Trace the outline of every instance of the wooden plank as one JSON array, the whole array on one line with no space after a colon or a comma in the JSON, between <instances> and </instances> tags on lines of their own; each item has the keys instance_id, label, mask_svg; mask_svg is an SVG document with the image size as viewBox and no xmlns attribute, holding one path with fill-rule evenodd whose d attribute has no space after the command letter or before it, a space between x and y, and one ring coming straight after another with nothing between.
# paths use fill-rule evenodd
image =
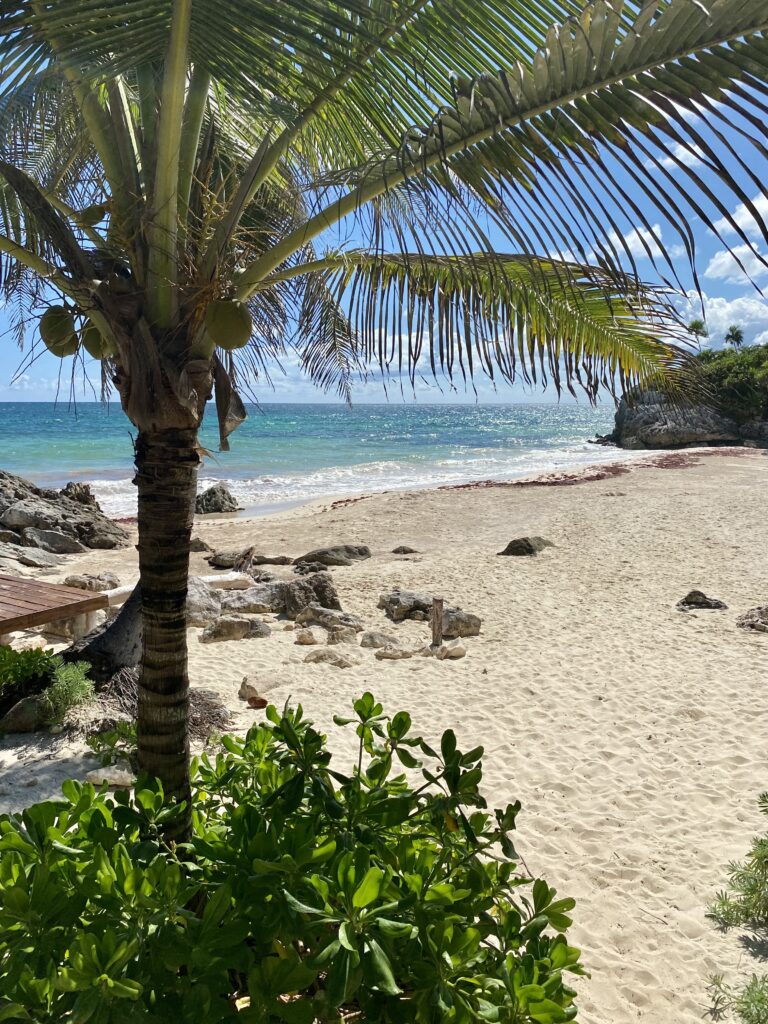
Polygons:
<instances>
[{"instance_id":1,"label":"wooden plank","mask_svg":"<svg viewBox=\"0 0 768 1024\"><path fill-rule=\"evenodd\" d=\"M0 634L70 618L108 607L108 599L104 593L91 593L62 585L4 575L0 575Z\"/></svg>"}]
</instances>

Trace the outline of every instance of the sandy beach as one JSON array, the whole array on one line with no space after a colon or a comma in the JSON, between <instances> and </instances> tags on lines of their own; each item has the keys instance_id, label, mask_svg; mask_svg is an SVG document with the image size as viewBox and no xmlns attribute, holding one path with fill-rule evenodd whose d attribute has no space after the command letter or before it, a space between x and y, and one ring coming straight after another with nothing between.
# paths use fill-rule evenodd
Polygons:
<instances>
[{"instance_id":1,"label":"sandy beach","mask_svg":"<svg viewBox=\"0 0 768 1024\"><path fill-rule=\"evenodd\" d=\"M409 709L417 729L430 740L452 726L464 748L485 744L484 791L491 805L521 799L518 845L529 870L578 900L572 937L593 976L578 983L582 1024L687 1024L707 1018L709 975L750 973L757 965L734 935L721 935L705 916L706 904L724 881L726 862L741 856L761 825L755 799L768 785L768 636L736 628L736 616L768 601L768 534L765 526L768 467L767 453L722 449L631 461L629 470L568 486L499 486L384 493L335 504L329 501L265 517L199 520L195 533L217 549L246 548L293 556L330 543L365 543L373 558L331 571L345 610L413 645L428 640L427 623L391 624L376 607L379 593L397 586L433 593L482 617L482 635L466 640L468 655L457 663L424 658L380 663L369 649L349 648L358 664L348 669L302 663L307 652L278 621L267 639L201 645L198 630L189 631L191 683L216 690L234 711L234 731L245 729L255 714L236 695L246 673L272 702L298 701L323 728L361 692L370 688L388 710ZM14 809L55 794L62 779L94 767L75 744L15 738L0 740L0 810ZM72 572L113 570L126 585L137 579L136 552L131 548L72 557L54 580ZM503 558L496 555L511 538L538 534L555 544L534 558ZM675 603L694 587L727 603L725 611L679 612ZM202 554L193 555L193 573L211 573ZM349 749L337 733L332 744L342 760ZM398 557L390 552L404 543L420 553Z\"/></svg>"}]
</instances>

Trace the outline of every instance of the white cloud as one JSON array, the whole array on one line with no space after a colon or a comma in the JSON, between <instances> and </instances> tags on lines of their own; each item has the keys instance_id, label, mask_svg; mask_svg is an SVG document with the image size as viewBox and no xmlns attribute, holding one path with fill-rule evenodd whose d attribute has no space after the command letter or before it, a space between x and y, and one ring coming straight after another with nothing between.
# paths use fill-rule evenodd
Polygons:
<instances>
[{"instance_id":1,"label":"white cloud","mask_svg":"<svg viewBox=\"0 0 768 1024\"><path fill-rule=\"evenodd\" d=\"M716 348L722 347L724 335L732 324L738 325L744 330L745 340L748 344L759 343L768 343L768 302L754 295L746 295L731 299L718 296L709 296L705 294L703 298L709 337L703 344ZM681 310L683 316L686 321L699 317L701 313L698 296L695 292L691 291Z\"/></svg>"},{"instance_id":2,"label":"white cloud","mask_svg":"<svg viewBox=\"0 0 768 1024\"><path fill-rule=\"evenodd\" d=\"M749 237L754 238L762 237L762 233L753 215L744 203L740 203L732 213L732 219ZM768 194L757 194L752 201L754 207L759 217L763 219L768 219ZM714 225L718 232L723 235L733 235L737 233L727 218L724 217L716 221Z\"/></svg>"},{"instance_id":3,"label":"white cloud","mask_svg":"<svg viewBox=\"0 0 768 1024\"><path fill-rule=\"evenodd\" d=\"M763 260L768 261L768 254L764 254L755 246L743 244L735 247L731 250L723 250L715 254L711 259L704 273L706 277L726 282L743 284L751 280L755 281L768 275L768 268ZM737 259L741 262L741 267Z\"/></svg>"},{"instance_id":4,"label":"white cloud","mask_svg":"<svg viewBox=\"0 0 768 1024\"><path fill-rule=\"evenodd\" d=\"M699 146L692 144L690 148L680 143L676 143L673 148L672 153L672 157L666 157L661 160L661 163L665 168L672 169L678 168L681 163L685 166L692 167L699 165L702 161L703 157L703 153ZM650 162L645 166L653 166Z\"/></svg>"}]
</instances>

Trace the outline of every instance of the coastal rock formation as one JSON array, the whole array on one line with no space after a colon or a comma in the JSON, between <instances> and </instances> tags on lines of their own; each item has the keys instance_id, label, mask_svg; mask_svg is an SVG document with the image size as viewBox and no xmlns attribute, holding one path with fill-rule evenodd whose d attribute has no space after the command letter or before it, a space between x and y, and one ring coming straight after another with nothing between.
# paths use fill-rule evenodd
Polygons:
<instances>
[{"instance_id":1,"label":"coastal rock formation","mask_svg":"<svg viewBox=\"0 0 768 1024\"><path fill-rule=\"evenodd\" d=\"M37 547L44 542L51 548L61 549L68 543L59 538L69 538L70 546L78 543L77 552L86 548L107 549L122 547L128 543L128 535L119 525L102 514L96 505L71 496L72 490L67 493L39 488L30 482L0 470L0 525L7 533L18 534L20 542L6 536L6 543L19 543ZM36 533L24 531L37 531L42 534L56 534L56 537L38 537ZM80 487L86 485L70 485L81 495Z\"/></svg>"},{"instance_id":2,"label":"coastal rock formation","mask_svg":"<svg viewBox=\"0 0 768 1024\"><path fill-rule=\"evenodd\" d=\"M325 566L350 566L353 561L371 558L371 550L365 545L355 545L343 544L313 550L293 560L295 564L310 562L321 563Z\"/></svg>"},{"instance_id":3,"label":"coastal rock formation","mask_svg":"<svg viewBox=\"0 0 768 1024\"><path fill-rule=\"evenodd\" d=\"M328 609L342 610L338 594L329 573L321 572L284 584L285 604L285 611L289 618L295 619L302 610L314 602Z\"/></svg>"},{"instance_id":4,"label":"coastal rock formation","mask_svg":"<svg viewBox=\"0 0 768 1024\"><path fill-rule=\"evenodd\" d=\"M43 530L29 527L22 530L20 536L22 545L41 549L48 552L58 554L70 554L83 553L87 551L86 546L74 538L54 530Z\"/></svg>"},{"instance_id":5,"label":"coastal rock formation","mask_svg":"<svg viewBox=\"0 0 768 1024\"><path fill-rule=\"evenodd\" d=\"M91 592L105 592L120 587L120 581L118 577L115 573L108 571L103 571L98 574L76 574L66 577L63 582L65 586L67 586Z\"/></svg>"},{"instance_id":6,"label":"coastal rock formation","mask_svg":"<svg viewBox=\"0 0 768 1024\"><path fill-rule=\"evenodd\" d=\"M686 611L700 609L726 609L727 605L722 601L708 597L701 591L696 590L692 590L683 598L678 602L676 607L682 611Z\"/></svg>"},{"instance_id":7,"label":"coastal rock formation","mask_svg":"<svg viewBox=\"0 0 768 1024\"><path fill-rule=\"evenodd\" d=\"M417 554L416 549L406 545L400 545L392 550L393 554L403 555L412 554Z\"/></svg>"},{"instance_id":8,"label":"coastal rock formation","mask_svg":"<svg viewBox=\"0 0 768 1024\"><path fill-rule=\"evenodd\" d=\"M237 501L228 489L222 484L216 484L196 496L195 509L196 514L228 513L238 511L240 507Z\"/></svg>"},{"instance_id":9,"label":"coastal rock formation","mask_svg":"<svg viewBox=\"0 0 768 1024\"><path fill-rule=\"evenodd\" d=\"M450 638L468 637L479 635L481 626L481 619L476 615L457 608L445 608L443 615L443 637Z\"/></svg>"},{"instance_id":10,"label":"coastal rock formation","mask_svg":"<svg viewBox=\"0 0 768 1024\"><path fill-rule=\"evenodd\" d=\"M321 562L314 561L310 562L298 562L293 565L293 572L299 575L306 575L324 571L326 570L327 566Z\"/></svg>"},{"instance_id":11,"label":"coastal rock formation","mask_svg":"<svg viewBox=\"0 0 768 1024\"><path fill-rule=\"evenodd\" d=\"M349 627L343 626L339 626L331 629L328 634L327 641L328 645L349 644L357 644L357 631Z\"/></svg>"},{"instance_id":12,"label":"coastal rock formation","mask_svg":"<svg viewBox=\"0 0 768 1024\"><path fill-rule=\"evenodd\" d=\"M202 552L209 553L213 550L205 541L198 537L192 537L190 541L190 551L194 553L198 553Z\"/></svg>"},{"instance_id":13,"label":"coastal rock formation","mask_svg":"<svg viewBox=\"0 0 768 1024\"><path fill-rule=\"evenodd\" d=\"M237 590L223 593L221 597L221 611L225 614L252 614L279 613L285 610L285 584L278 582L263 584L243 590Z\"/></svg>"},{"instance_id":14,"label":"coastal rock formation","mask_svg":"<svg viewBox=\"0 0 768 1024\"><path fill-rule=\"evenodd\" d=\"M201 643L208 643L247 639L264 638L271 634L271 629L267 624L259 620L227 615L218 619L204 630L199 639Z\"/></svg>"},{"instance_id":15,"label":"coastal rock formation","mask_svg":"<svg viewBox=\"0 0 768 1024\"><path fill-rule=\"evenodd\" d=\"M714 408L705 405L671 401L664 393L652 388L622 397L615 415L614 432L596 439L599 444L613 444L626 449L660 449L726 445L768 447L768 422L754 420L741 424Z\"/></svg>"},{"instance_id":16,"label":"coastal rock formation","mask_svg":"<svg viewBox=\"0 0 768 1024\"><path fill-rule=\"evenodd\" d=\"M0 568L13 568L14 563L33 568L51 568L59 566L64 560L63 556L32 548L26 548L12 544L0 543Z\"/></svg>"},{"instance_id":17,"label":"coastal rock formation","mask_svg":"<svg viewBox=\"0 0 768 1024\"><path fill-rule=\"evenodd\" d=\"M377 631L367 631L362 634L360 642L360 646L364 648L369 648L376 649L383 648L389 645L396 645L398 640L388 634Z\"/></svg>"},{"instance_id":18,"label":"coastal rock formation","mask_svg":"<svg viewBox=\"0 0 768 1024\"><path fill-rule=\"evenodd\" d=\"M553 543L541 537L537 536L527 537L527 536L511 540L504 549L497 554L503 556L534 556L547 547L554 547Z\"/></svg>"},{"instance_id":19,"label":"coastal rock formation","mask_svg":"<svg viewBox=\"0 0 768 1024\"><path fill-rule=\"evenodd\" d=\"M217 551L210 556L206 560L212 568L221 569L233 569L240 556L241 552L237 551L228 550L226 551Z\"/></svg>"},{"instance_id":20,"label":"coastal rock formation","mask_svg":"<svg viewBox=\"0 0 768 1024\"><path fill-rule=\"evenodd\" d=\"M221 612L221 593L208 586L200 577L190 576L188 582L187 607L187 628L199 628L207 626L214 622Z\"/></svg>"},{"instance_id":21,"label":"coastal rock formation","mask_svg":"<svg viewBox=\"0 0 768 1024\"><path fill-rule=\"evenodd\" d=\"M296 621L299 625L310 624L320 625L328 630L342 626L351 628L360 633L364 628L362 620L356 616L338 610L325 608L318 603L312 603L298 614Z\"/></svg>"},{"instance_id":22,"label":"coastal rock formation","mask_svg":"<svg viewBox=\"0 0 768 1024\"><path fill-rule=\"evenodd\" d=\"M384 610L386 615L393 621L398 622L412 617L415 612L421 612L427 616L431 610L433 599L431 595L425 593L413 592L397 588L392 591L380 596L377 607Z\"/></svg>"},{"instance_id":23,"label":"coastal rock formation","mask_svg":"<svg viewBox=\"0 0 768 1024\"><path fill-rule=\"evenodd\" d=\"M44 697L40 695L31 695L18 700L0 720L0 734L13 733L27 733L36 731L43 727L46 715L50 708Z\"/></svg>"},{"instance_id":24,"label":"coastal rock formation","mask_svg":"<svg viewBox=\"0 0 768 1024\"><path fill-rule=\"evenodd\" d=\"M394 644L389 644L375 650L374 657L378 660L400 660L412 658L416 652L402 648Z\"/></svg>"},{"instance_id":25,"label":"coastal rock formation","mask_svg":"<svg viewBox=\"0 0 768 1024\"><path fill-rule=\"evenodd\" d=\"M768 605L751 609L739 617L736 621L737 626L741 628L768 633Z\"/></svg>"},{"instance_id":26,"label":"coastal rock formation","mask_svg":"<svg viewBox=\"0 0 768 1024\"><path fill-rule=\"evenodd\" d=\"M320 643L318 638L311 628L303 628L296 631L295 635L294 644L299 645L316 645Z\"/></svg>"},{"instance_id":27,"label":"coastal rock formation","mask_svg":"<svg viewBox=\"0 0 768 1024\"><path fill-rule=\"evenodd\" d=\"M304 658L304 662L308 664L328 664L343 669L352 667L356 663L349 658L334 650L324 647L317 650L312 651Z\"/></svg>"},{"instance_id":28,"label":"coastal rock formation","mask_svg":"<svg viewBox=\"0 0 768 1024\"><path fill-rule=\"evenodd\" d=\"M102 511L98 503L90 485L86 483L69 481L60 492L61 496L69 498L82 504L99 512Z\"/></svg>"}]
</instances>

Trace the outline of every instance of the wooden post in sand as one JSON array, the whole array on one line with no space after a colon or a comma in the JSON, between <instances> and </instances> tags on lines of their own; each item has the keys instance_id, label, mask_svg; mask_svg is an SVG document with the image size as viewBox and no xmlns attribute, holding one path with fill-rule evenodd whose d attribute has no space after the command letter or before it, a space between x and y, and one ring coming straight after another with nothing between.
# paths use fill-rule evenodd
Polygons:
<instances>
[{"instance_id":1,"label":"wooden post in sand","mask_svg":"<svg viewBox=\"0 0 768 1024\"><path fill-rule=\"evenodd\" d=\"M436 649L442 647L443 637L443 615L444 599L433 597L430 622L431 622L432 638L431 646Z\"/></svg>"}]
</instances>

